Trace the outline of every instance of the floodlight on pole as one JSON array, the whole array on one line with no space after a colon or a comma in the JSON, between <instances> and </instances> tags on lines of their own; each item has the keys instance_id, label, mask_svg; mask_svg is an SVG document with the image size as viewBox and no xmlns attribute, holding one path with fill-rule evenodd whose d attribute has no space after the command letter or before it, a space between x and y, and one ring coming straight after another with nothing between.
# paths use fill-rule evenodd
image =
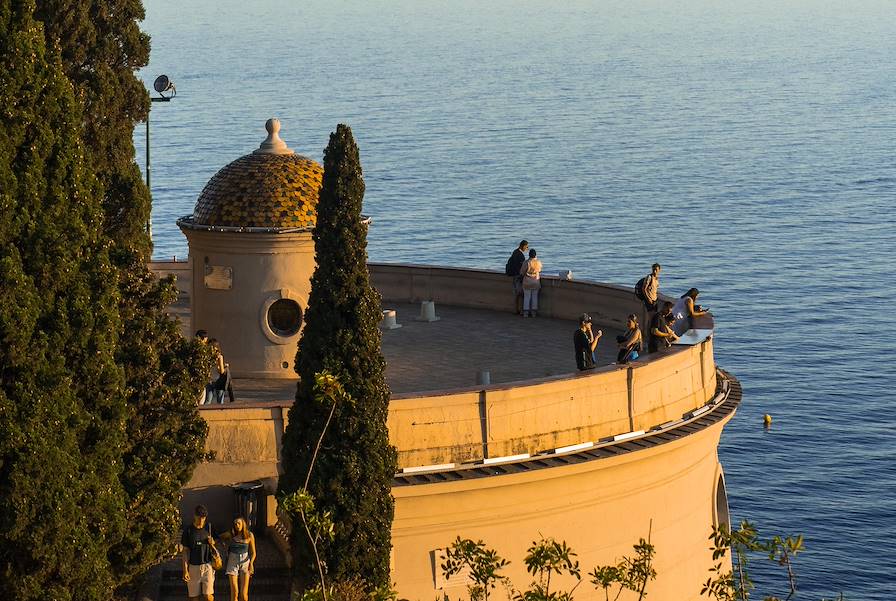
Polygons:
<instances>
[{"instance_id":1,"label":"floodlight on pole","mask_svg":"<svg viewBox=\"0 0 896 601\"><path fill-rule=\"evenodd\" d=\"M153 84L153 88L160 96L150 98L151 103L158 102L169 102L177 93L174 83L169 79L167 75L162 74L157 77ZM151 196L151 186L150 188L151 174L150 145L150 115L148 110L146 121L146 184ZM147 226L147 232L152 240L152 233L151 212ZM166 96L167 93L171 94Z\"/></svg>"}]
</instances>

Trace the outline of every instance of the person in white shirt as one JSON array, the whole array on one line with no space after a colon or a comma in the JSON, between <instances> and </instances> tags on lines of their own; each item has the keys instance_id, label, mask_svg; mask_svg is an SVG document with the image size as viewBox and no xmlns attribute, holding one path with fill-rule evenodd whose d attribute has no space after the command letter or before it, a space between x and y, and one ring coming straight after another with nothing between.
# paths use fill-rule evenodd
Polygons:
<instances>
[{"instance_id":1,"label":"person in white shirt","mask_svg":"<svg viewBox=\"0 0 896 601\"><path fill-rule=\"evenodd\" d=\"M535 249L529 249L529 258L522 266L520 272L522 276L523 300L523 304L522 317L536 317L538 306L538 295L540 288L540 273L542 269L542 262L537 258L537 254Z\"/></svg>"},{"instance_id":2,"label":"person in white shirt","mask_svg":"<svg viewBox=\"0 0 896 601\"><path fill-rule=\"evenodd\" d=\"M673 307L672 312L675 321L673 329L676 335L680 336L693 327L693 318L705 315L709 312L704 310L695 304L699 293L698 288L691 288L677 300Z\"/></svg>"}]
</instances>

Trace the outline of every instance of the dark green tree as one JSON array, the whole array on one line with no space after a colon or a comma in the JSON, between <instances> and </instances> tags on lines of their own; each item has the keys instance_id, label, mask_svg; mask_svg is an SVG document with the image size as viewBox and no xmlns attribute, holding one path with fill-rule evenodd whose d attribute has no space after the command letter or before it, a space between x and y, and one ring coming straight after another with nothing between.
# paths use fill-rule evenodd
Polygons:
<instances>
[{"instance_id":1,"label":"dark green tree","mask_svg":"<svg viewBox=\"0 0 896 601\"><path fill-rule=\"evenodd\" d=\"M196 401L205 383L211 358L208 349L182 337L177 323L164 316L164 310L177 296L173 281L160 281L146 269L145 262L135 253L122 253L118 258L130 257L131 265L119 263L128 273L121 275L120 292L124 301L119 306L122 322L127 328L121 335L116 358L126 371L127 396L129 411L126 426L127 439L123 449L121 481L128 499L126 528L109 548L110 559L119 585L126 585L172 551L182 520L178 510L181 489L187 484L196 465L202 460L208 427L197 411Z\"/></svg>"},{"instance_id":2,"label":"dark green tree","mask_svg":"<svg viewBox=\"0 0 896 601\"><path fill-rule=\"evenodd\" d=\"M335 538L323 541L319 550L332 580L360 577L371 587L388 585L392 519L394 508L391 486L396 460L395 450L389 443L386 424L390 393L385 381L385 362L381 352L381 335L378 325L381 318L380 296L370 285L366 261L367 226L361 216L364 187L358 149L349 127L340 123L325 149L323 178L313 235L317 264L311 283L311 293L296 363L300 381L283 440L283 460L285 472L280 482L282 495L302 490L314 450L332 406L315 402L315 375L326 370L337 377L354 403L337 404L331 423L325 434L308 487L319 511L330 513L335 526ZM310 586L318 581L313 550L301 528L295 527L292 539L296 576L303 585Z\"/></svg>"},{"instance_id":3,"label":"dark green tree","mask_svg":"<svg viewBox=\"0 0 896 601\"><path fill-rule=\"evenodd\" d=\"M135 125L146 118L150 105L148 94L135 73L149 62L150 37L140 29L139 22L146 16L142 0L37 0L35 18L43 22L48 46L58 44L61 50L63 69L75 88L76 96L83 106L83 137L92 168L101 183L106 232L119 247L134 249L147 257L152 247L146 228L150 215L151 205L150 196L134 158L133 134Z\"/></svg>"},{"instance_id":4,"label":"dark green tree","mask_svg":"<svg viewBox=\"0 0 896 601\"><path fill-rule=\"evenodd\" d=\"M63 67L82 106L81 129L88 161L100 184L105 232L112 242L110 257L118 273L121 322L116 360L126 375L129 415L121 481L128 496L127 528L109 549L116 575L123 584L168 553L178 531L177 503L180 489L186 484L202 454L207 427L197 413L195 402L207 371L195 346L184 341L176 327L164 314L175 293L172 282L154 279L145 265L152 247L146 228L150 214L150 197L134 159L132 135L135 125L146 118L150 103L144 87L135 72L149 62L149 37L138 27L145 14L141 0L37 0L36 17L44 23L47 42L60 47Z\"/></svg>"},{"instance_id":5,"label":"dark green tree","mask_svg":"<svg viewBox=\"0 0 896 601\"><path fill-rule=\"evenodd\" d=\"M122 371L114 359L120 323L118 312L117 271L110 263L99 188L83 157L80 106L61 68L58 49L47 50L41 25L33 19L33 0L0 0L0 343L0 599L108 600L115 581L106 556L110 538L123 529L125 499L120 482L125 414Z\"/></svg>"}]
</instances>

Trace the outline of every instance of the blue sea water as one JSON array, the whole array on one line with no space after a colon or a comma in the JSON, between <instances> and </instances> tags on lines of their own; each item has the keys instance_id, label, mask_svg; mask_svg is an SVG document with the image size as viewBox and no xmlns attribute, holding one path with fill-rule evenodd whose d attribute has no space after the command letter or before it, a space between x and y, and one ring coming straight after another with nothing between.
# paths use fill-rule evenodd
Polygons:
<instances>
[{"instance_id":1,"label":"blue sea water","mask_svg":"<svg viewBox=\"0 0 896 601\"><path fill-rule=\"evenodd\" d=\"M721 453L734 520L750 519L765 533L805 533L807 550L796 560L801 599L815 600L845 592L849 600L895 599L896 481L893 355L896 351L891 321L896 184L896 6L891 2L756 1L752 2L473 0L410 2L147 0L145 28L153 39L151 62L142 74L149 87L156 74L167 73L179 89L174 102L154 104L152 118L155 257L186 256L186 243L173 221L189 213L204 184L221 166L257 147L268 116L282 119L282 137L297 151L320 161L329 134L340 121L351 125L361 150L366 182L365 212L375 219L369 241L370 259L500 269L518 240L527 237L550 272L570 268L576 276L632 285L656 260L663 265L662 290L675 295L694 285L717 316L717 362L742 379L745 401L723 435ZM756 565L760 594L785 591L780 571ZM134 132L141 166L145 131ZM770 430L761 426L765 412L775 419Z\"/></svg>"}]
</instances>

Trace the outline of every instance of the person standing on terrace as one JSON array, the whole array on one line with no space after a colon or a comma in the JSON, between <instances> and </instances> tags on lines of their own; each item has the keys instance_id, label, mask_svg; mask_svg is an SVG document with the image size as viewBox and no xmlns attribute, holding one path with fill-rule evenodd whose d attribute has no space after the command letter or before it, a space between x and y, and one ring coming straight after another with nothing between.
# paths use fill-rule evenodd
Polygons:
<instances>
[{"instance_id":1,"label":"person standing on terrace","mask_svg":"<svg viewBox=\"0 0 896 601\"><path fill-rule=\"evenodd\" d=\"M528 240L522 240L519 244L518 248L513 251L505 266L505 275L509 276L513 278L513 288L515 303L515 310L518 315L522 315L523 307L523 294L521 269L526 260L526 252L528 248Z\"/></svg>"},{"instance_id":2,"label":"person standing on terrace","mask_svg":"<svg viewBox=\"0 0 896 601\"><path fill-rule=\"evenodd\" d=\"M579 327L574 334L574 344L576 363L579 370L587 370L592 369L596 366L594 356L599 340L602 335L602 330L598 330L596 333L592 331L592 318L587 314L582 314L579 323Z\"/></svg>"},{"instance_id":3,"label":"person standing on terrace","mask_svg":"<svg viewBox=\"0 0 896 601\"><path fill-rule=\"evenodd\" d=\"M678 339L672 327L675 319L672 313L673 303L664 300L661 310L654 314L650 324L650 336L648 346L648 352L653 353L659 350L669 348L674 341Z\"/></svg>"},{"instance_id":4,"label":"person standing on terrace","mask_svg":"<svg viewBox=\"0 0 896 601\"><path fill-rule=\"evenodd\" d=\"M660 264L654 263L650 274L641 279L636 285L636 294L643 302L645 309L648 313L653 312L657 310L657 304L659 288L659 276L661 269Z\"/></svg>"},{"instance_id":5,"label":"person standing on terrace","mask_svg":"<svg viewBox=\"0 0 896 601\"><path fill-rule=\"evenodd\" d=\"M619 352L617 356L617 363L624 364L629 362L638 358L641 351L642 334L639 328L637 315L633 314L629 314L627 321L627 329L625 333L617 336L617 341L619 348Z\"/></svg>"},{"instance_id":6,"label":"person standing on terrace","mask_svg":"<svg viewBox=\"0 0 896 601\"><path fill-rule=\"evenodd\" d=\"M529 249L529 259L522 265L520 273L522 277L523 300L522 317L536 317L538 306L538 296L540 288L540 273L542 269L542 262L537 258L536 249Z\"/></svg>"}]
</instances>

